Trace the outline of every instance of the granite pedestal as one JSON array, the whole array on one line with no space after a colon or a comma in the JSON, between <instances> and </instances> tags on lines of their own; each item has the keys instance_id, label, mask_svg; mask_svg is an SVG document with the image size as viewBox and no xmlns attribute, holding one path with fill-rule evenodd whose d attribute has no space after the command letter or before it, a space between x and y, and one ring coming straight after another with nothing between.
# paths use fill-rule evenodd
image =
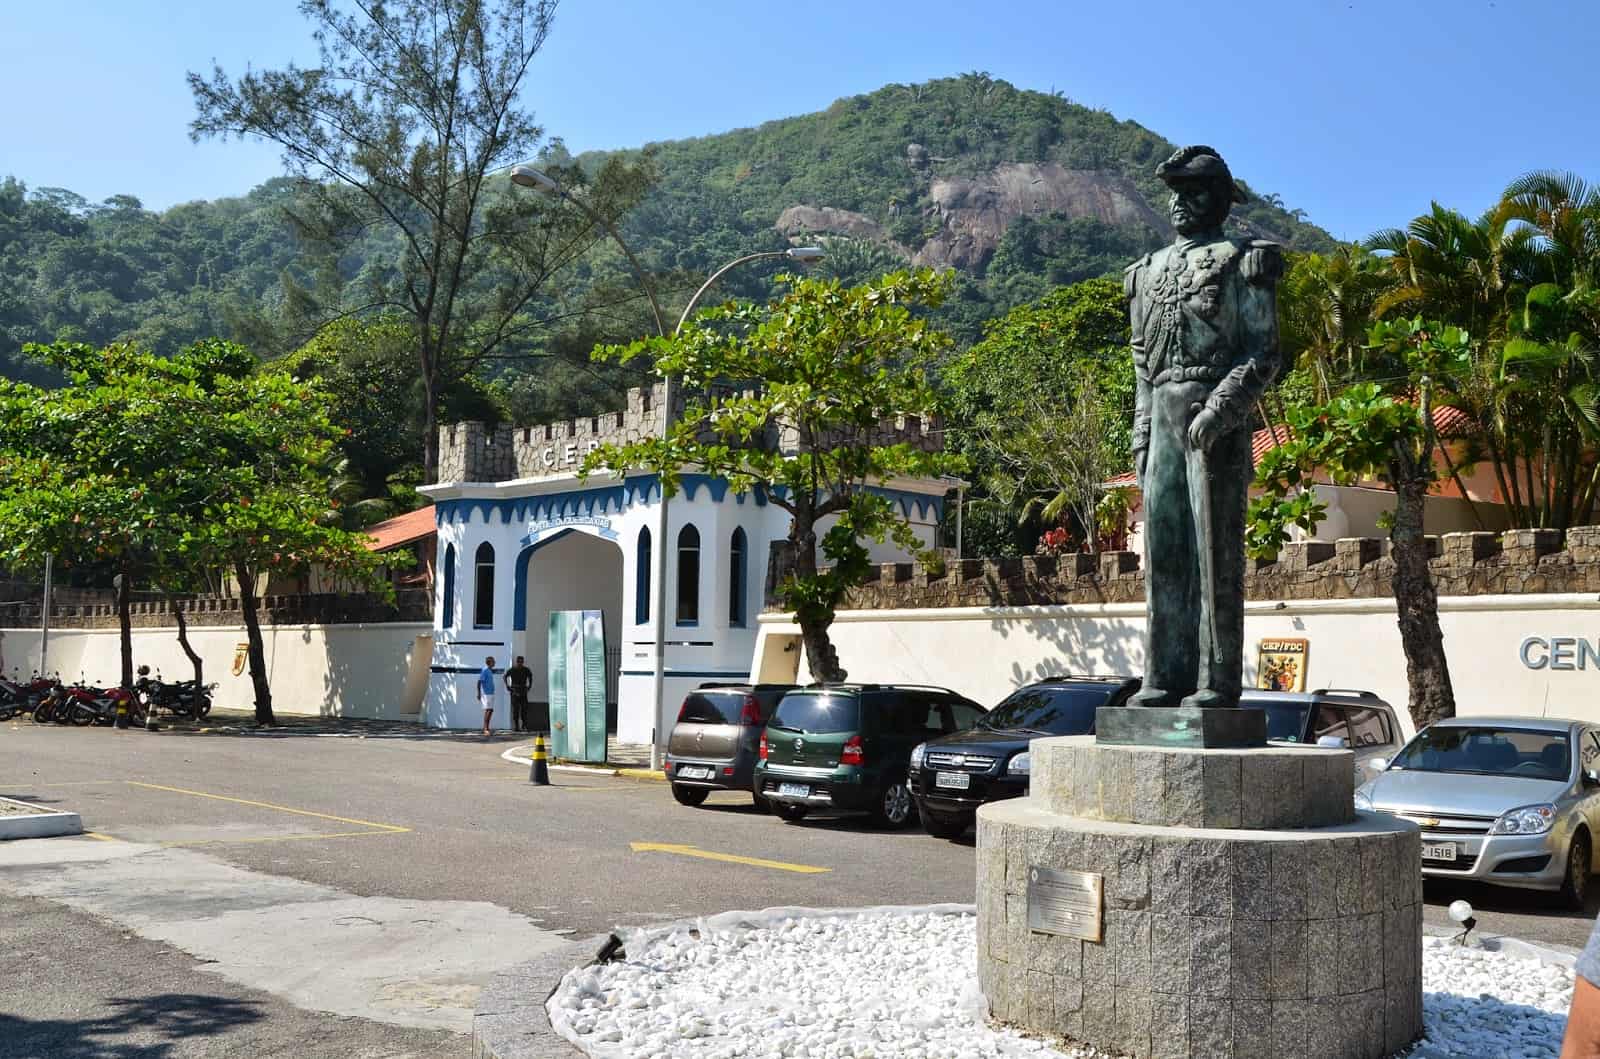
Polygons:
<instances>
[{"instance_id":1,"label":"granite pedestal","mask_svg":"<svg viewBox=\"0 0 1600 1059\"><path fill-rule=\"evenodd\" d=\"M1352 810L1353 758L1349 751L1317 748L1185 749L1097 745L1091 736L1035 740L1030 797L985 805L978 813L978 965L980 982L994 1018L1135 1057L1378 1059L1405 1047L1422 1033L1420 832L1408 821ZM1101 941L1029 930L1029 874L1039 868L1100 875L1103 894Z\"/></svg>"}]
</instances>

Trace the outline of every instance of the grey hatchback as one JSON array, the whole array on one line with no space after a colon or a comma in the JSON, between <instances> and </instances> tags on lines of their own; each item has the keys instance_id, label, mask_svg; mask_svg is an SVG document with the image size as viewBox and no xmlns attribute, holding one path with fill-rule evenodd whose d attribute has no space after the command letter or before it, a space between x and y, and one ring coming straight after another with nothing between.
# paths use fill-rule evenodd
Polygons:
<instances>
[{"instance_id":1,"label":"grey hatchback","mask_svg":"<svg viewBox=\"0 0 1600 1059\"><path fill-rule=\"evenodd\" d=\"M796 685L784 684L707 684L686 695L670 737L665 768L675 800L686 806L700 806L713 790L735 790L751 792L756 808L767 809L767 801L753 791L753 776L760 737L779 700Z\"/></svg>"}]
</instances>

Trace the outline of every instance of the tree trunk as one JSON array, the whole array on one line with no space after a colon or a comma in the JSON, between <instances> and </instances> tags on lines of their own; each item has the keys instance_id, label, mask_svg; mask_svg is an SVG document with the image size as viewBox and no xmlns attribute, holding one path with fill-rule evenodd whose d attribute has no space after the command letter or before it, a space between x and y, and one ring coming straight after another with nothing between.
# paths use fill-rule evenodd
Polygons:
<instances>
[{"instance_id":1,"label":"tree trunk","mask_svg":"<svg viewBox=\"0 0 1600 1059\"><path fill-rule=\"evenodd\" d=\"M439 443L437 417L438 407L438 378L437 359L424 352L422 359L422 381L424 390L423 427L423 466L424 482L431 484L437 482L439 466Z\"/></svg>"},{"instance_id":2,"label":"tree trunk","mask_svg":"<svg viewBox=\"0 0 1600 1059\"><path fill-rule=\"evenodd\" d=\"M120 688L131 689L134 685L134 669L131 636L131 579L127 565L124 561L116 580L116 599L119 627L120 651Z\"/></svg>"},{"instance_id":3,"label":"tree trunk","mask_svg":"<svg viewBox=\"0 0 1600 1059\"><path fill-rule=\"evenodd\" d=\"M168 599L170 608L176 622L178 643L189 660L193 668L195 691L197 699L204 687L203 676L203 659L193 648L188 637L186 618L180 601L174 598L169 594Z\"/></svg>"},{"instance_id":4,"label":"tree trunk","mask_svg":"<svg viewBox=\"0 0 1600 1059\"><path fill-rule=\"evenodd\" d=\"M830 683L845 681L847 673L840 665L828 631L834 616L834 606L803 600L795 609L797 622L800 626L807 659L813 680ZM813 529L802 530L797 526L795 534L794 578L802 583L815 583L817 572L817 539Z\"/></svg>"},{"instance_id":5,"label":"tree trunk","mask_svg":"<svg viewBox=\"0 0 1600 1059\"><path fill-rule=\"evenodd\" d=\"M234 568L235 577L239 587L242 614L247 633L248 662L255 698L255 711L256 723L261 726L275 726L270 687L267 679L263 643L257 613L258 602L253 575L245 563L236 561Z\"/></svg>"},{"instance_id":6,"label":"tree trunk","mask_svg":"<svg viewBox=\"0 0 1600 1059\"><path fill-rule=\"evenodd\" d=\"M1391 541L1394 566L1393 581L1400 635L1407 666L1409 709L1417 729L1455 715L1455 703L1438 614L1437 594L1429 568L1422 514L1429 476L1413 467L1391 466L1397 497Z\"/></svg>"}]
</instances>

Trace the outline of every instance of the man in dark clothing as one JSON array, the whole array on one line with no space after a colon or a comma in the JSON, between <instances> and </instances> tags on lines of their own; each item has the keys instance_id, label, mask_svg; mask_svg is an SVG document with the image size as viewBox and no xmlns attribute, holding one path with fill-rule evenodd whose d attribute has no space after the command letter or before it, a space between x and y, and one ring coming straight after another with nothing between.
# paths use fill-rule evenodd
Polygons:
<instances>
[{"instance_id":1,"label":"man in dark clothing","mask_svg":"<svg viewBox=\"0 0 1600 1059\"><path fill-rule=\"evenodd\" d=\"M523 656L517 656L514 665L504 672L504 681L509 693L514 726L516 731L526 731L529 727L529 704L528 697L532 679L531 670L527 667Z\"/></svg>"}]
</instances>

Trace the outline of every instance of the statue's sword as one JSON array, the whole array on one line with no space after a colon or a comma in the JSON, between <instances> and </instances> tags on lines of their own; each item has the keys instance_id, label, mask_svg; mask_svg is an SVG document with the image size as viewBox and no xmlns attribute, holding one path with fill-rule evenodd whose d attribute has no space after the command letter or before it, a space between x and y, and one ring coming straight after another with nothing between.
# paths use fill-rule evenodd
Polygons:
<instances>
[{"instance_id":1,"label":"statue's sword","mask_svg":"<svg viewBox=\"0 0 1600 1059\"><path fill-rule=\"evenodd\" d=\"M1215 530L1212 520L1211 492L1207 466L1207 453L1202 447L1194 446L1186 450L1189 485L1192 503L1191 507L1198 521L1195 538L1202 596L1202 610L1205 616L1208 641L1204 667L1208 681L1214 680L1215 661L1218 653L1215 573L1210 543ZM1191 421L1204 407L1197 403L1191 406Z\"/></svg>"}]
</instances>

